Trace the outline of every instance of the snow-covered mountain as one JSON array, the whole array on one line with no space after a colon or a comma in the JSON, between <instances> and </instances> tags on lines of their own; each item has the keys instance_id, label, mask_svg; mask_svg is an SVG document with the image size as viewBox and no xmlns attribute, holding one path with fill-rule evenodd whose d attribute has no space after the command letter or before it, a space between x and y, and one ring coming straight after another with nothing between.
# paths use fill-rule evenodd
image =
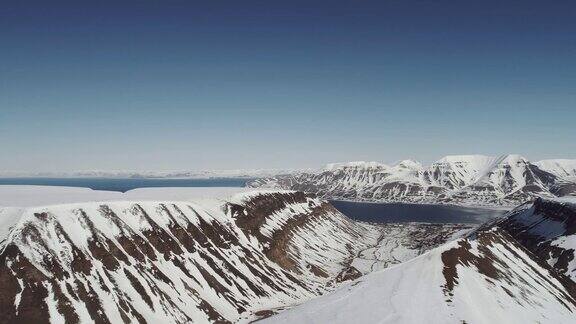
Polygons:
<instances>
[{"instance_id":1,"label":"snow-covered mountain","mask_svg":"<svg viewBox=\"0 0 576 324\"><path fill-rule=\"evenodd\" d=\"M457 323L576 323L576 283L568 277L574 272L574 224L576 220L576 205L540 199L515 210L503 221L485 226L466 237L446 244L400 265L370 274L321 297L264 320L264 323Z\"/></svg>"},{"instance_id":2,"label":"snow-covered mountain","mask_svg":"<svg viewBox=\"0 0 576 324\"><path fill-rule=\"evenodd\" d=\"M326 198L378 201L435 202L463 204L501 205L514 205L528 200L534 197L551 197L576 195L576 178L571 176L575 172L571 167L576 161L568 160L541 161L533 163L518 155L507 155L499 157L490 157L478 155L446 156L427 167L411 160L405 160L391 166L374 162L359 162L331 164L320 172L305 172L256 180L249 183L249 187L262 187L292 189L316 193Z\"/></svg>"},{"instance_id":3,"label":"snow-covered mountain","mask_svg":"<svg viewBox=\"0 0 576 324\"><path fill-rule=\"evenodd\" d=\"M146 323L208 323L247 322L257 318L270 315L288 305L297 304L335 289L343 283L375 270L408 260L435 246L467 233L471 228L459 225L391 224L379 226L351 221L326 202L300 192L282 191L258 191L237 194L227 200L201 199L190 201L117 201L69 203L57 205L22 207L0 207L0 323Z\"/></svg>"},{"instance_id":4,"label":"snow-covered mountain","mask_svg":"<svg viewBox=\"0 0 576 324\"><path fill-rule=\"evenodd\" d=\"M542 169L547 171L559 177L564 178L572 178L576 177L576 160L562 159L554 159L550 160L544 160L536 162L535 165Z\"/></svg>"}]
</instances>

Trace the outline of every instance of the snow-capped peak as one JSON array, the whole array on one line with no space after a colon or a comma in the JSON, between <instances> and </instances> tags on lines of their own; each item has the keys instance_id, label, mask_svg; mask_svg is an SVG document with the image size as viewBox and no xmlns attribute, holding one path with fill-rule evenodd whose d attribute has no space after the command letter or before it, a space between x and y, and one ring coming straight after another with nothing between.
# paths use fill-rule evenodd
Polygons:
<instances>
[{"instance_id":1,"label":"snow-capped peak","mask_svg":"<svg viewBox=\"0 0 576 324\"><path fill-rule=\"evenodd\" d=\"M418 162L410 159L405 159L407 160L403 160L397 163L396 166L399 167L417 170L421 169L422 167L421 163Z\"/></svg>"},{"instance_id":2,"label":"snow-capped peak","mask_svg":"<svg viewBox=\"0 0 576 324\"><path fill-rule=\"evenodd\" d=\"M494 157L482 155L448 155L438 160L436 163L461 163L482 164L494 160Z\"/></svg>"},{"instance_id":3,"label":"snow-capped peak","mask_svg":"<svg viewBox=\"0 0 576 324\"><path fill-rule=\"evenodd\" d=\"M520 155L516 154L510 154L506 155L503 155L499 157L498 162L500 164L506 164L513 165L524 164L529 163L527 159Z\"/></svg>"}]
</instances>

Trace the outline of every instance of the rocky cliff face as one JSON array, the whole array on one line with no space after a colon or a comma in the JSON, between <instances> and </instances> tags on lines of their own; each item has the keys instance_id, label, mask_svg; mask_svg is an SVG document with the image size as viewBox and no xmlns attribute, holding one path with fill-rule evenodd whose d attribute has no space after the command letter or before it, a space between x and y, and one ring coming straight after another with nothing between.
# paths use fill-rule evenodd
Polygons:
<instances>
[{"instance_id":1,"label":"rocky cliff face","mask_svg":"<svg viewBox=\"0 0 576 324\"><path fill-rule=\"evenodd\" d=\"M442 227L420 224L378 226L353 222L338 212L327 202L299 192L257 192L238 195L228 201L172 202L123 202L83 203L41 207L0 209L0 217L14 217L12 224L0 239L0 323L137 323L242 322L269 315L285 306L301 302L334 289L343 282L354 279L377 268L404 261L465 231L465 227L453 225Z\"/></svg>"},{"instance_id":2,"label":"rocky cliff face","mask_svg":"<svg viewBox=\"0 0 576 324\"><path fill-rule=\"evenodd\" d=\"M563 163L562 168L551 162L532 163L521 156L509 155L496 158L474 155L467 156L450 156L443 158L427 167L410 160L403 161L393 166L389 166L377 163L367 163L357 162L346 164L333 164L316 173L304 173L261 179L248 183L252 187L268 187L300 190L315 193L326 198L378 201L424 202L487 205L506 205L513 206L536 197L552 197L576 195L576 178L572 177L571 164Z\"/></svg>"},{"instance_id":3,"label":"rocky cliff face","mask_svg":"<svg viewBox=\"0 0 576 324\"><path fill-rule=\"evenodd\" d=\"M525 247L559 272L576 280L576 262L575 258L576 242L576 199L556 200L548 200L539 198L514 210L508 218L499 225L513 236Z\"/></svg>"}]
</instances>

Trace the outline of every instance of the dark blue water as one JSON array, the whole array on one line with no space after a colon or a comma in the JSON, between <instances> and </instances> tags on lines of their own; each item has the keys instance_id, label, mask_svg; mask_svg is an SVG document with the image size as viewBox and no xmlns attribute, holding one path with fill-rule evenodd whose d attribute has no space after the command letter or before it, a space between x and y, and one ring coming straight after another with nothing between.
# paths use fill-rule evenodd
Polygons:
<instances>
[{"instance_id":1,"label":"dark blue water","mask_svg":"<svg viewBox=\"0 0 576 324\"><path fill-rule=\"evenodd\" d=\"M476 208L447 205L419 204L389 203L374 203L360 202L338 201L331 201L332 205L342 213L352 219L369 222L384 223L413 222L440 223L467 223L480 224L505 214L506 210L499 210L484 208Z\"/></svg>"},{"instance_id":2,"label":"dark blue water","mask_svg":"<svg viewBox=\"0 0 576 324\"><path fill-rule=\"evenodd\" d=\"M34 185L57 186L80 187L85 187L97 190L102 190L126 192L126 191L138 188L157 187L244 187L248 181L253 179L241 178L221 178L199 179L161 179L139 178L40 178L0 178L0 185Z\"/></svg>"}]
</instances>

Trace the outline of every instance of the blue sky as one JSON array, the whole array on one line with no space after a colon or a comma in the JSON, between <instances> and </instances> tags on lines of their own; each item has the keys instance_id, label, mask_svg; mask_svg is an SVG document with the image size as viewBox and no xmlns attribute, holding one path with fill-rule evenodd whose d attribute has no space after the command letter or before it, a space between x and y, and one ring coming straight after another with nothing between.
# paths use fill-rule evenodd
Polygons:
<instances>
[{"instance_id":1,"label":"blue sky","mask_svg":"<svg viewBox=\"0 0 576 324\"><path fill-rule=\"evenodd\" d=\"M430 163L443 155L475 153L493 155L516 152L534 160L548 158L576 158L576 6L572 1L334 1L326 2L304 1L215 1L203 3L194 1L157 1L80 3L16 1L0 7L0 170L45 171L95 169L171 170L182 169L281 168L315 167L331 161L372 160L391 162L408 157Z\"/></svg>"}]
</instances>

